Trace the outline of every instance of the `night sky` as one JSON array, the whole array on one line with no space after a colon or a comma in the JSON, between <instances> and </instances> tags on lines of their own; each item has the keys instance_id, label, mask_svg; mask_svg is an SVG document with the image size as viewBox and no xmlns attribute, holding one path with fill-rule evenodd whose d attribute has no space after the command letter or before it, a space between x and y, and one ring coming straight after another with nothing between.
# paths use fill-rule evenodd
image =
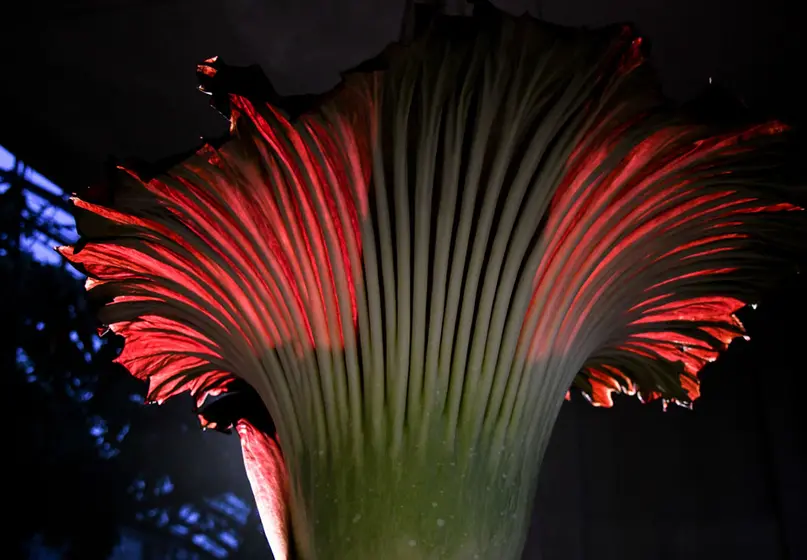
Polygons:
<instances>
[{"instance_id":1,"label":"night sky","mask_svg":"<svg viewBox=\"0 0 807 560\"><path fill-rule=\"evenodd\" d=\"M196 89L195 63L216 54L230 64L260 64L282 93L324 91L338 80L339 72L376 54L397 35L404 2L385 0L234 0L229 2L174 0L87 0L65 3L49 1L17 6L17 13L7 15L0 42L4 55L0 94L0 142L29 161L53 181L66 187L93 181L108 156L160 158L189 149L202 137L223 133L226 124ZM508 0L495 3L515 14L528 10L558 24L595 27L615 22L633 22L652 45L652 62L657 68L666 93L680 101L700 93L709 82L724 85L753 105L791 119L803 118L798 85L807 44L794 3L787 0L736 0L729 5L718 0L611 0L602 3L591 0Z\"/></svg>"}]
</instances>

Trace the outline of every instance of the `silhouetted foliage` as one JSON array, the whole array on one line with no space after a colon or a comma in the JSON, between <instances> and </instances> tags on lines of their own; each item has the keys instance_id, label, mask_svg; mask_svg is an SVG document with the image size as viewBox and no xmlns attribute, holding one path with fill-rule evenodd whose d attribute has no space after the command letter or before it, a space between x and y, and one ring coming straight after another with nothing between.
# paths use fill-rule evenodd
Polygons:
<instances>
[{"instance_id":1,"label":"silhouetted foliage","mask_svg":"<svg viewBox=\"0 0 807 560\"><path fill-rule=\"evenodd\" d=\"M49 222L34 214L22 195L25 184L20 179L0 191L0 287L4 296L3 314L7 334L0 339L7 399L5 427L11 434L8 516L6 527L10 558L25 558L33 540L62 551L65 557L89 560L110 558L120 541L122 529L140 541L142 552L134 556L123 554L114 558L172 558L181 554L186 558L251 558L268 550L254 509L236 438L201 432L193 414L190 398L159 407L142 404L146 386L112 363L122 344L116 336L98 337L98 324L87 305L82 279L62 264L43 263L21 241L39 235L49 239L59 236Z\"/></svg>"}]
</instances>

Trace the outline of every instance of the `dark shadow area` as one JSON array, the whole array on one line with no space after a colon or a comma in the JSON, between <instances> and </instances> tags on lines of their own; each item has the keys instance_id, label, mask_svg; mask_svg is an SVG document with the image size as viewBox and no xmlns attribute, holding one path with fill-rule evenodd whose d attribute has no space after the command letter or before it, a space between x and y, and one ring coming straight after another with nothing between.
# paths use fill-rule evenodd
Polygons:
<instances>
[{"instance_id":1,"label":"dark shadow area","mask_svg":"<svg viewBox=\"0 0 807 560\"><path fill-rule=\"evenodd\" d=\"M807 557L802 532L807 523L805 474L807 470L806 413L803 401L807 385L802 348L807 332L803 319L807 310L807 281L801 273L753 310L747 307L741 315L752 341L735 341L724 355L702 372L702 395L691 411L671 406L665 413L659 403L643 405L631 397L617 397L613 410L594 409L580 397L565 405L552 437L539 484L539 497L529 549L542 551L541 559L708 560L716 558L800 560Z\"/></svg>"},{"instance_id":2,"label":"dark shadow area","mask_svg":"<svg viewBox=\"0 0 807 560\"><path fill-rule=\"evenodd\" d=\"M246 478L237 437L201 431L189 397L179 398L159 407L143 403L146 386L113 363L122 341L111 335L99 336L97 322L87 305L82 276L63 262L51 247L76 239L68 204L59 189L4 152L0 154L0 286L4 295L3 312L6 334L0 340L7 402L5 427L12 440L4 459L9 478L5 494L9 511L3 557L10 558L98 560L245 558L267 557L269 553Z\"/></svg>"}]
</instances>

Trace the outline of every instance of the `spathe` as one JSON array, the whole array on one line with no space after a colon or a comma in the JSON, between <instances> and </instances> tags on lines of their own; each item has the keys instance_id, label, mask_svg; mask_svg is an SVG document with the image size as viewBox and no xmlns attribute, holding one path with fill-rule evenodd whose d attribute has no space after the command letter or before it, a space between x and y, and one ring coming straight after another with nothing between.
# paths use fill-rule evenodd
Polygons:
<instances>
[{"instance_id":1,"label":"spathe","mask_svg":"<svg viewBox=\"0 0 807 560\"><path fill-rule=\"evenodd\" d=\"M572 382L597 404L609 406L615 391L688 403L698 396L697 372L744 331L734 312L757 297L768 276L802 240L788 231L804 222L780 155L787 128L775 122L713 128L669 110L646 69L641 40L627 27L582 32L491 12L484 18L439 20L409 44L389 48L371 69L348 73L337 89L306 104L266 104L227 90L230 84L259 97L218 60L200 66L207 90L230 110L232 140L202 149L161 175L123 174L110 206L79 200L78 205L104 223L84 231L105 233L85 240L82 252L62 251L94 276L87 287L111 302L101 311L105 322L128 340L119 361L149 382L156 401L190 389L199 399L225 391L239 381L251 385L276 423L283 461L275 439L259 429L242 428L248 469L267 524L286 532L276 546L285 551L292 540L301 558L518 557L523 542L540 460L564 395Z\"/></svg>"}]
</instances>

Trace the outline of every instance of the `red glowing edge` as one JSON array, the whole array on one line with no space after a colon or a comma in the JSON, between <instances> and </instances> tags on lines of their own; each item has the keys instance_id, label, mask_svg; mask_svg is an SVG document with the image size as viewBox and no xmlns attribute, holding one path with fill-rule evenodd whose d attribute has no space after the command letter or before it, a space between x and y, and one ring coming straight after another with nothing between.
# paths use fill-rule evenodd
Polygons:
<instances>
[{"instance_id":1,"label":"red glowing edge","mask_svg":"<svg viewBox=\"0 0 807 560\"><path fill-rule=\"evenodd\" d=\"M235 372L249 371L269 348L291 347L297 356L315 348L337 349L357 345L357 283L361 284L362 221L371 216L369 198L377 115L375 82L370 78L332 98L329 120L311 113L292 123L271 106L256 107L243 97L232 96L234 139L218 150L208 146L164 176L144 181L131 172L119 181L112 202L75 199L86 234L81 251L65 246L59 252L88 272L87 289L111 302L102 310L102 320L127 340L118 362L150 385L149 398L159 402L187 389L199 398L225 390ZM699 397L697 372L744 331L734 313L748 303L747 292L729 287L741 275L762 216L801 209L732 182L731 167L722 164L753 150L757 140L783 132L777 122L714 136L699 127L681 124L658 125L613 162L639 121L615 127L603 117L574 148L549 206L542 237L543 255L535 273L533 297L523 323L536 325L522 344L533 361L586 349L588 359L575 383L598 405L611 406L613 392L639 393L645 400L663 396L686 402ZM642 64L638 39L629 42L618 69L627 75ZM642 378L638 371L668 366L681 369L674 385L660 385L659 376Z\"/></svg>"}]
</instances>

